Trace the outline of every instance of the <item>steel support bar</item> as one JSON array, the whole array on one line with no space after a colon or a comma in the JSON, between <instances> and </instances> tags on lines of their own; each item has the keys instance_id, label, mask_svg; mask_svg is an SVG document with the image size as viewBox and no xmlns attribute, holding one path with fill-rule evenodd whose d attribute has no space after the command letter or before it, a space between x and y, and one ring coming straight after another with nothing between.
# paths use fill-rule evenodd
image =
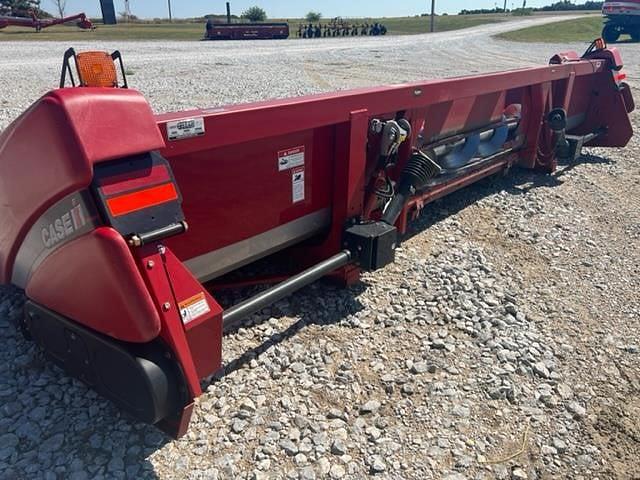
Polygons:
<instances>
[{"instance_id":1,"label":"steel support bar","mask_svg":"<svg viewBox=\"0 0 640 480\"><path fill-rule=\"evenodd\" d=\"M345 266L351 262L351 254L347 249L343 251L287 280L248 299L234 306L223 312L223 325L225 329L231 329L238 325L241 320L265 307L274 303L302 288L318 280L328 274L341 267Z\"/></svg>"}]
</instances>

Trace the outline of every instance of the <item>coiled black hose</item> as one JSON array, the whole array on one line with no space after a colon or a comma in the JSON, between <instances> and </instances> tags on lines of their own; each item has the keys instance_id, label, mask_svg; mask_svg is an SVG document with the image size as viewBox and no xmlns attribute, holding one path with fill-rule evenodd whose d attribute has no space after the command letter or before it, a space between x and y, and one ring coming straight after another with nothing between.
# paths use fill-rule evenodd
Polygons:
<instances>
[{"instance_id":1,"label":"coiled black hose","mask_svg":"<svg viewBox=\"0 0 640 480\"><path fill-rule=\"evenodd\" d=\"M419 190L425 187L430 180L441 173L441 169L432 157L420 151L413 154L408 161L399 179L399 185L394 196L387 205L382 216L381 220L390 225L394 225L409 197Z\"/></svg>"}]
</instances>

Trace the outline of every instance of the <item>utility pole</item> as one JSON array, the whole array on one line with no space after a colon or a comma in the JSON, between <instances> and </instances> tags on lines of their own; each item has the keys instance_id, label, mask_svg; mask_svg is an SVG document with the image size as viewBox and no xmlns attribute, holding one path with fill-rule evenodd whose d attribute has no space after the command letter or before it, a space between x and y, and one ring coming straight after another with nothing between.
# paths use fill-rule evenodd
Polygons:
<instances>
[{"instance_id":1,"label":"utility pole","mask_svg":"<svg viewBox=\"0 0 640 480\"><path fill-rule=\"evenodd\" d=\"M169 21L172 22L172 15L171 4L171 0L168 0L168 7Z\"/></svg>"},{"instance_id":2,"label":"utility pole","mask_svg":"<svg viewBox=\"0 0 640 480\"><path fill-rule=\"evenodd\" d=\"M431 3L431 12L430 27L430 31L432 34L435 30L435 0L432 0Z\"/></svg>"},{"instance_id":3,"label":"utility pole","mask_svg":"<svg viewBox=\"0 0 640 480\"><path fill-rule=\"evenodd\" d=\"M504 8L503 10L506 15L507 11L507 0L505 0L504 3Z\"/></svg>"}]
</instances>

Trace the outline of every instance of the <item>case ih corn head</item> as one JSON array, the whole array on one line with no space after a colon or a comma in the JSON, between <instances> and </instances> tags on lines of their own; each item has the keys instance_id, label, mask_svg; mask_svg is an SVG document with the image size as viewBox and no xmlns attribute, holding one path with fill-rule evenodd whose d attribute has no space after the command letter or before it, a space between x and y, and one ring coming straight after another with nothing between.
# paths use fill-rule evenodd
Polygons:
<instances>
[{"instance_id":1,"label":"case ih corn head","mask_svg":"<svg viewBox=\"0 0 640 480\"><path fill-rule=\"evenodd\" d=\"M356 282L361 271L380 269L394 260L394 249L408 222L432 201L483 178L516 166L552 173L558 160L578 157L583 146L624 147L633 135L629 115L634 105L617 50L596 41L582 58L572 51L554 56L549 65L500 73L350 91L244 105L155 115L141 93L119 86L115 61L119 54L67 52L60 88L39 99L0 135L0 281L23 288L28 298L22 328L62 367L141 420L157 425L170 435L180 436L186 431L195 398L202 393L200 380L221 370L222 331L236 327L242 319L327 274L346 284ZM274 252L284 252L297 268L287 279L238 304L224 310L204 284Z\"/></svg>"}]
</instances>

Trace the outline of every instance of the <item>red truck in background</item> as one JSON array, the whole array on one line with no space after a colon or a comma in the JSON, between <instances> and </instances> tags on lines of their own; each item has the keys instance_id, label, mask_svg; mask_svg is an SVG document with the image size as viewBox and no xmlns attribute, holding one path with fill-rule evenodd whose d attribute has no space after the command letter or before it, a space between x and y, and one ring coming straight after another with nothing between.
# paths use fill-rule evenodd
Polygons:
<instances>
[{"instance_id":1,"label":"red truck in background","mask_svg":"<svg viewBox=\"0 0 640 480\"><path fill-rule=\"evenodd\" d=\"M616 1L606 0L603 6L602 14L605 18L605 24L602 32L602 36L605 41L609 43L614 43L619 40L620 36L627 33L633 41L640 41L640 0L636 0Z\"/></svg>"}]
</instances>

